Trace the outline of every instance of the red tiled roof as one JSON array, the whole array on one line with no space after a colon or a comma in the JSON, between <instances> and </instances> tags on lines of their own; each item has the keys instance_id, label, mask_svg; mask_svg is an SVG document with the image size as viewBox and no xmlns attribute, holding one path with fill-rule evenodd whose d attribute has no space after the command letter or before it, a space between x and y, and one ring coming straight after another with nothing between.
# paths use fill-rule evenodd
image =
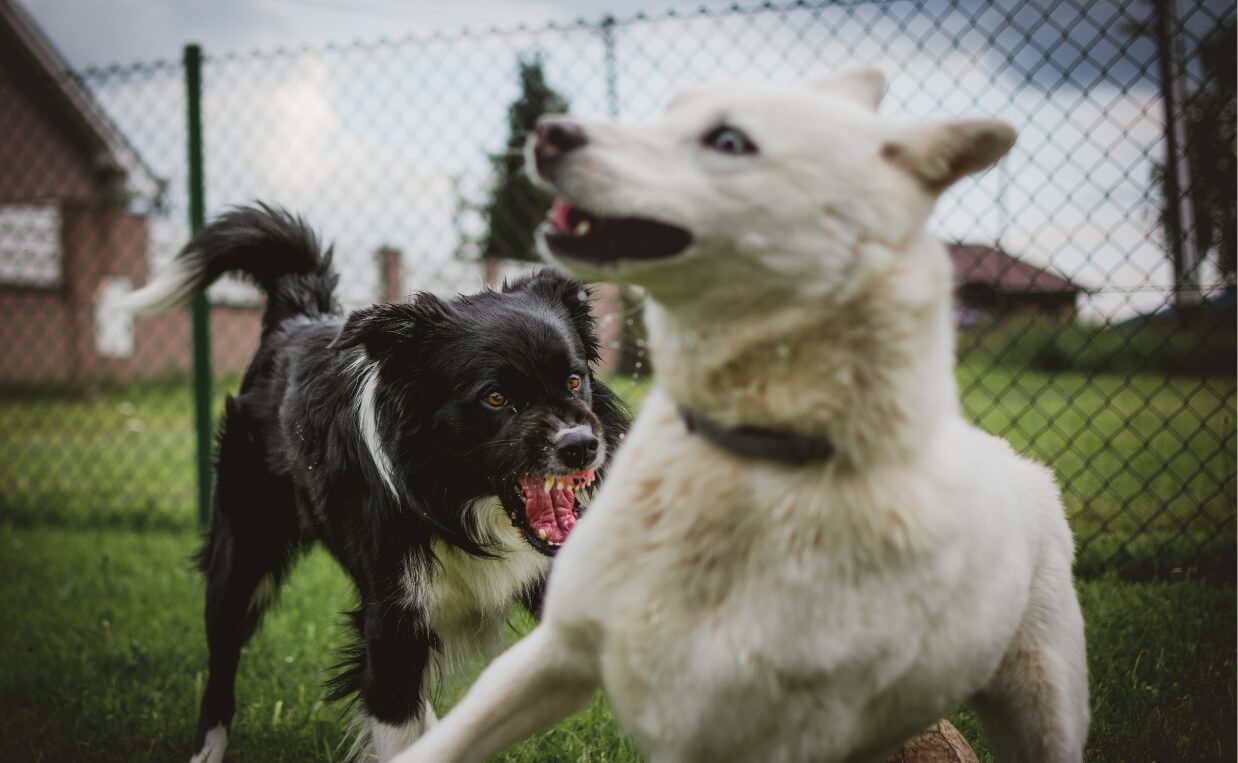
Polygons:
<instances>
[{"instance_id":1,"label":"red tiled roof","mask_svg":"<svg viewBox=\"0 0 1238 763\"><path fill-rule=\"evenodd\" d=\"M946 245L954 267L956 285L988 285L1006 293L1075 293L1083 289L1079 286L1061 276L1022 261L993 246L974 244L957 243Z\"/></svg>"}]
</instances>

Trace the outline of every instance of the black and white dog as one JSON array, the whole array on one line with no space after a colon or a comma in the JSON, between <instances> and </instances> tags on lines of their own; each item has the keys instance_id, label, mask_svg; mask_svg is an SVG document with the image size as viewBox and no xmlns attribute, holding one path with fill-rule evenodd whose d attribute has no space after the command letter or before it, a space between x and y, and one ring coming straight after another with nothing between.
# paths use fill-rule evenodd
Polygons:
<instances>
[{"instance_id":1,"label":"black and white dog","mask_svg":"<svg viewBox=\"0 0 1238 763\"><path fill-rule=\"evenodd\" d=\"M588 291L583 285L544 270L496 290L444 301L425 293L406 304L380 304L343 316L333 295L338 278L314 234L301 219L262 205L231 211L203 230L152 283L125 298L123 308L150 312L182 304L228 270L246 274L267 293L260 345L235 398L228 397L219 435L213 521L198 560L207 580L205 615L210 667L194 744L194 761L221 761L235 707L234 684L239 656L300 552L320 540L348 573L360 596L354 619L358 640L332 687L333 699L358 693L371 752L384 761L414 741L434 717L426 696L441 666L463 651L494 643L514 602L536 611L551 557L569 532L629 421L622 404L591 372L598 355Z\"/></svg>"}]
</instances>

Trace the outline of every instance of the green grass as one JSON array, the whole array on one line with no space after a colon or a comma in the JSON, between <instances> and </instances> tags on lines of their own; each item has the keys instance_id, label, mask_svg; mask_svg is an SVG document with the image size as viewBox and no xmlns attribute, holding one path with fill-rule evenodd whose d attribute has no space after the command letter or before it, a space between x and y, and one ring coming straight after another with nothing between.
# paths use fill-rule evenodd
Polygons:
<instances>
[{"instance_id":1,"label":"green grass","mask_svg":"<svg viewBox=\"0 0 1238 763\"><path fill-rule=\"evenodd\" d=\"M1077 321L1056 321L1040 316L1033 318L1011 317L959 333L960 352L983 364L1035 369L1048 372L1074 371L1098 374L1189 376L1231 376L1238 361L1238 337L1232 315L1214 314L1183 322L1164 319L1136 321L1119 325L1096 324Z\"/></svg>"},{"instance_id":2,"label":"green grass","mask_svg":"<svg viewBox=\"0 0 1238 763\"><path fill-rule=\"evenodd\" d=\"M1054 468L1079 545L1078 570L1085 577L1106 573L1142 578L1188 573L1233 578L1237 498L1235 427L1235 383L1233 378L1191 378L1088 376L1076 373L1048 374L963 365L959 374L965 413L983 428L1007 439L1016 449Z\"/></svg>"},{"instance_id":3,"label":"green grass","mask_svg":"<svg viewBox=\"0 0 1238 763\"><path fill-rule=\"evenodd\" d=\"M1118 574L1134 579L1199 575L1234 580L1238 460L1235 432L1236 383L1234 377L1090 376L1074 372L1050 374L991 364L987 347L973 347L959 371L964 408L970 418L1056 469L1079 545L1078 571L1083 575ZM50 526L191 530L196 518L191 407L187 384L113 386L84 401L30 394L0 399L0 520L21 527ZM624 378L614 382L621 395L638 405L648 383ZM217 411L224 391L237 385L234 378L216 384ZM1018 349L1018 342L1007 336L1002 347Z\"/></svg>"},{"instance_id":4,"label":"green grass","mask_svg":"<svg viewBox=\"0 0 1238 763\"><path fill-rule=\"evenodd\" d=\"M0 640L0 761L163 761L187 758L206 657L201 621L202 586L187 561L195 543L191 534L92 528L24 528L0 526L0 611L7 613ZM1087 621L1094 721L1088 759L1095 761L1232 761L1235 757L1235 589L1193 581L1148 584L1096 579L1079 584L1079 591ZM299 565L282 600L245 653L238 682L238 708L229 759L263 761L340 759L347 720L340 707L322 703L320 683L335 659L334 650L343 632L339 613L352 604L349 584L326 555L316 551ZM599 698L585 711L498 758L505 761L639 761L631 743L619 733L604 701ZM460 697L480 662L436 698L440 713ZM983 739L968 713L953 718L987 761ZM529 627L528 618L520 618L512 635Z\"/></svg>"},{"instance_id":5,"label":"green grass","mask_svg":"<svg viewBox=\"0 0 1238 763\"><path fill-rule=\"evenodd\" d=\"M195 443L189 382L167 380L152 383L108 386L83 399L32 390L0 396L0 520L20 526L112 527L134 529L191 530L196 523ZM223 394L239 386L236 378L216 380L214 410L222 411Z\"/></svg>"},{"instance_id":6,"label":"green grass","mask_svg":"<svg viewBox=\"0 0 1238 763\"><path fill-rule=\"evenodd\" d=\"M0 760L175 760L187 757L205 665L201 583L188 562L194 541L193 437L186 385L166 383L103 389L88 401L31 393L0 399L0 610L8 614L0 639ZM1089 761L1225 761L1234 760L1235 667L1235 381L1231 378L1126 377L1021 371L980 362L974 353L958 372L965 410L972 419L1056 468L1080 545L1079 569L1091 577L1078 586L1088 626L1094 720ZM340 613L353 606L350 586L326 555L317 551L301 563L279 605L245 653L239 680L231 760L333 760L343 756L347 719L341 707L322 703L320 688L344 633ZM501 756L505 762L640 760L599 696L587 710ZM440 713L453 705L483 664L479 660L435 698ZM988 761L983 735L964 710L953 718ZM636 406L649 388L645 382L619 378L614 386ZM514 621L511 639L531 626L528 617ZM1170 578L1173 582L1132 583L1130 578Z\"/></svg>"}]
</instances>

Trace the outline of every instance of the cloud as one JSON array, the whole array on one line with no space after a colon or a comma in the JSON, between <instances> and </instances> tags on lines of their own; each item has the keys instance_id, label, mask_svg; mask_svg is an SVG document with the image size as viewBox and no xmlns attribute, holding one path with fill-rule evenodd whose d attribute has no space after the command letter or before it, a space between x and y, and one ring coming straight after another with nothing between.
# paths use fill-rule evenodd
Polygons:
<instances>
[{"instance_id":1,"label":"cloud","mask_svg":"<svg viewBox=\"0 0 1238 763\"><path fill-rule=\"evenodd\" d=\"M233 0L189 10L183 0L174 0L150 18L174 30L192 23L211 53L226 40L271 46L330 32L334 39L446 27L528 24L538 28L419 41L207 59L207 199L212 212L256 198L276 201L303 213L339 244L348 300L365 302L377 294L372 251L383 243L402 248L410 274L405 288L466 289L476 284L476 271L454 259L461 226L475 234L482 223L460 207L483 203L492 177L491 156L506 146L508 105L517 95L516 56L540 51L550 83L580 112L606 113L610 106L607 73L614 74L621 118L643 120L658 114L677 87L694 80L737 77L797 80L858 62L883 65L893 83L884 110L916 117L980 114L1004 117L1021 130L1019 143L1000 169L956 188L944 199L934 224L946 237L985 242L999 238L1015 254L1055 268L1089 286L1106 288L1086 305L1092 315L1125 315L1163 299L1169 276L1147 197L1152 161L1162 154L1159 102L1154 82L1126 76L1147 63L1139 43L1117 53L1099 42L1090 53L1108 62L1112 76L1086 83L1061 79L1063 67L1078 65L1075 42L1084 31L1103 42L1118 32L1098 29L1089 8L1055 5L1055 22L1076 22L1066 33L1066 64L1039 48L1029 48L1021 15L1009 22L1013 0L996 3L932 0L912 4L846 3L768 13L661 16L622 25L615 34L615 69L608 73L606 51L596 25L544 31L542 22L576 12L596 19L606 4L520 3L468 0L450 4L406 4L389 0L357 0L349 14L336 8L343 0ZM108 107L156 170L167 175L177 204L183 187L184 141L178 70L100 76L94 80ZM50 15L83 0L42 0ZM1029 49L1042 51L1034 72L1024 59ZM153 0L120 0L131 13ZM172 231L184 214L176 207L168 217Z\"/></svg>"},{"instance_id":2,"label":"cloud","mask_svg":"<svg viewBox=\"0 0 1238 763\"><path fill-rule=\"evenodd\" d=\"M74 68L138 61L179 59L185 43L199 42L209 54L281 47L287 48L470 29L506 28L543 25L550 22L569 22L581 17L595 21L610 13L621 17L634 12L618 0L458 0L448 3L419 0L216 0L107 0L16 0L24 3ZM663 0L640 4L642 10L658 14L669 8L693 8L730 5L729 0Z\"/></svg>"}]
</instances>

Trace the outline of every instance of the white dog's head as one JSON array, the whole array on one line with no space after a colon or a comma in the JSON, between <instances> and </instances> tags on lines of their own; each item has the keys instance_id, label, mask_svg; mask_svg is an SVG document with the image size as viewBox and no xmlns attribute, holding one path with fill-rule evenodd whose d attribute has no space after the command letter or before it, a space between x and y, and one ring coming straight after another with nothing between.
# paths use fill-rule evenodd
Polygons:
<instances>
[{"instance_id":1,"label":"white dog's head","mask_svg":"<svg viewBox=\"0 0 1238 763\"><path fill-rule=\"evenodd\" d=\"M764 293L844 301L889 264L903 245L920 233L938 195L960 177L987 168L1014 143L1014 130L999 121L977 120L905 125L877 115L876 108L885 90L885 78L875 70L857 70L806 86L735 84L703 86L680 93L661 120L647 125L629 125L557 115L544 117L526 147L527 166L534 178L559 197L538 236L542 255L578 277L643 285L656 300L669 307L730 297L757 284Z\"/></svg>"}]
</instances>

